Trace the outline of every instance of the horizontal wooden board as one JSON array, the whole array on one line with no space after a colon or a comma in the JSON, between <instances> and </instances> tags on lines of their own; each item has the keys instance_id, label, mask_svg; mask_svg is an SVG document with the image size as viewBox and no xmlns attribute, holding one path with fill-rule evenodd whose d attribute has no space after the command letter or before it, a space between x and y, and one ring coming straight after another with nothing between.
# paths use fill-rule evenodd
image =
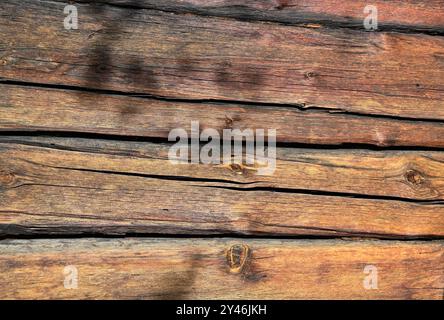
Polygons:
<instances>
[{"instance_id":1,"label":"horizontal wooden board","mask_svg":"<svg viewBox=\"0 0 444 320\"><path fill-rule=\"evenodd\" d=\"M236 165L172 164L168 159L169 145L134 142L126 142L60 138L5 137L0 140L1 177L0 195L1 202L0 233L4 235L23 234L70 234L89 233L112 234L139 233L303 235L342 236L365 236L391 238L444 237L443 172L444 154L439 152L373 152L362 150L316 150L279 148L277 152L277 169L272 176L258 176L256 165Z\"/></svg>"},{"instance_id":2,"label":"horizontal wooden board","mask_svg":"<svg viewBox=\"0 0 444 320\"><path fill-rule=\"evenodd\" d=\"M29 0L23 1L10 0L1 2L0 29L5 30L0 58L0 78L19 81L133 92L184 99L208 99L288 104L301 106L326 108L337 111L431 119L444 119L444 93L443 77L444 37L419 34L375 33L346 29L310 28L253 22L246 22L230 19L110 6L79 5L81 24L78 30L65 30L63 26L63 3Z\"/></svg>"},{"instance_id":3,"label":"horizontal wooden board","mask_svg":"<svg viewBox=\"0 0 444 320\"><path fill-rule=\"evenodd\" d=\"M290 240L200 239L127 239L123 240L103 239L73 239L69 240L17 240L0 242L0 298L7 299L241 299L443 299L444 287L444 242L331 241ZM368 274L364 272L366 266L371 266L373 276L377 271L377 289L365 289L364 282ZM77 271L77 289L66 289L64 284L72 285L73 269Z\"/></svg>"},{"instance_id":4,"label":"horizontal wooden board","mask_svg":"<svg viewBox=\"0 0 444 320\"><path fill-rule=\"evenodd\" d=\"M383 29L430 31L442 32L444 28L444 8L442 0L390 0L369 2L364 0L249 0L165 0L161 1L153 0L101 0L95 2L152 9L177 12L187 12L205 15L221 16L247 20L269 21L292 24L318 24L335 27L340 26L363 28L363 20L368 15L364 13L364 8L370 4L377 7L378 13L378 28ZM91 3L91 0L81 0L75 2Z\"/></svg>"},{"instance_id":5,"label":"horizontal wooden board","mask_svg":"<svg viewBox=\"0 0 444 320\"><path fill-rule=\"evenodd\" d=\"M199 121L200 129L213 128L222 135L223 129L276 129L277 142L334 145L350 143L383 146L401 146L444 147L444 123L359 116L316 110L302 110L294 107L246 105L231 103L183 102L95 93L0 84L0 131L38 131L106 134L111 135L167 138L170 131L176 128L185 128L188 132L192 121Z\"/></svg>"}]
</instances>

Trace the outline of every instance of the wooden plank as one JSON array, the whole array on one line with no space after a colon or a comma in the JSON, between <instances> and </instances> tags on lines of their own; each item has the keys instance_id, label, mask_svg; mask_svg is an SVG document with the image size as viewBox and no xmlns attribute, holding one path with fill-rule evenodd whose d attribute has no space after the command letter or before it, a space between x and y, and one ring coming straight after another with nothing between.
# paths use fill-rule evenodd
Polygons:
<instances>
[{"instance_id":1,"label":"wooden plank","mask_svg":"<svg viewBox=\"0 0 444 320\"><path fill-rule=\"evenodd\" d=\"M240 299L443 299L444 287L444 244L440 241L418 242L376 241L306 240L186 239L126 239L122 240L106 239L67 239L61 240L13 240L0 242L0 298L7 299ZM365 289L364 281L369 275L363 272L366 265L377 271L377 289ZM77 271L77 289L65 289L64 282L72 278L74 273L63 274L66 266Z\"/></svg>"},{"instance_id":2,"label":"wooden plank","mask_svg":"<svg viewBox=\"0 0 444 320\"><path fill-rule=\"evenodd\" d=\"M310 28L238 21L231 19L197 16L110 6L99 7L88 4L79 5L82 23L80 29L68 31L63 28L63 4L50 1L28 1L8 0L0 4L1 11L8 13L0 16L0 28L4 30L0 77L4 79L51 84L62 84L92 88L134 92L184 99L208 99L288 104L331 109L337 111L432 119L444 119L443 66L444 37L419 34L373 33L344 29Z\"/></svg>"},{"instance_id":3,"label":"wooden plank","mask_svg":"<svg viewBox=\"0 0 444 320\"><path fill-rule=\"evenodd\" d=\"M113 135L166 138L172 129L183 128L189 131L191 121L198 121L202 130L206 128L213 128L222 135L223 129L276 129L278 142L333 145L348 143L369 144L380 146L401 146L444 147L444 123L435 122L379 118L352 115L315 110L302 110L293 107L250 105L230 103L219 104L203 102L199 103L170 101L104 94L8 85L0 85L0 131L36 131L94 133Z\"/></svg>"},{"instance_id":4,"label":"wooden plank","mask_svg":"<svg viewBox=\"0 0 444 320\"><path fill-rule=\"evenodd\" d=\"M363 28L363 21L366 16L364 9L370 2L363 0L265 0L258 1L254 0L165 0L161 1L153 0L141 0L137 1L125 0L101 0L96 2L118 5L131 5L136 7L176 12L187 12L199 14L227 17L246 20L270 21L291 24L318 24L335 27L340 26ZM444 28L444 8L442 0L427 1L423 0L387 0L385 1L374 1L370 3L378 8L378 29L383 29L430 31L442 32ZM91 3L91 0L81 0L75 2Z\"/></svg>"},{"instance_id":5,"label":"wooden plank","mask_svg":"<svg viewBox=\"0 0 444 320\"><path fill-rule=\"evenodd\" d=\"M361 150L324 151L297 149L277 149L277 168L273 176L257 176L254 166L235 165L173 164L167 160L168 145L144 143L74 139L7 137L0 144L1 174L0 196L1 200L0 231L1 235L44 234L125 234L129 233L289 235L364 236L390 238L413 238L440 237L444 236L443 175L443 152L373 152Z\"/></svg>"}]
</instances>

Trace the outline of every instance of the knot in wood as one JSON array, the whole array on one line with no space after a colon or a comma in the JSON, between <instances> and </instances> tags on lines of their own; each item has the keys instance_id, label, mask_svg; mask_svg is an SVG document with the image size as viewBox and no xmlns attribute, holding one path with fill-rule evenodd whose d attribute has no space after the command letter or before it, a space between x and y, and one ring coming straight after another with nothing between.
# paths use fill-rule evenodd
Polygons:
<instances>
[{"instance_id":1,"label":"knot in wood","mask_svg":"<svg viewBox=\"0 0 444 320\"><path fill-rule=\"evenodd\" d=\"M304 75L304 76L307 80L315 77L316 76L318 75L314 72L306 72Z\"/></svg>"},{"instance_id":2,"label":"knot in wood","mask_svg":"<svg viewBox=\"0 0 444 320\"><path fill-rule=\"evenodd\" d=\"M289 0L277 0L277 3L275 7L277 10L281 10L285 8L289 5Z\"/></svg>"},{"instance_id":3,"label":"knot in wood","mask_svg":"<svg viewBox=\"0 0 444 320\"><path fill-rule=\"evenodd\" d=\"M226 116L225 119L225 127L223 128L228 129L233 129L233 124L234 120L230 117Z\"/></svg>"},{"instance_id":4,"label":"knot in wood","mask_svg":"<svg viewBox=\"0 0 444 320\"><path fill-rule=\"evenodd\" d=\"M418 186L423 184L425 180L421 173L415 170L408 170L405 175L406 180L411 184L416 185Z\"/></svg>"},{"instance_id":5,"label":"knot in wood","mask_svg":"<svg viewBox=\"0 0 444 320\"><path fill-rule=\"evenodd\" d=\"M8 185L12 184L15 178L14 174L9 172L1 171L0 169L0 184L4 185Z\"/></svg>"},{"instance_id":6,"label":"knot in wood","mask_svg":"<svg viewBox=\"0 0 444 320\"><path fill-rule=\"evenodd\" d=\"M250 174L251 174L252 171L256 171L257 169L253 167L247 166L243 164L239 163L233 163L229 164L229 169L235 173L239 175L242 175L246 176Z\"/></svg>"},{"instance_id":7,"label":"knot in wood","mask_svg":"<svg viewBox=\"0 0 444 320\"><path fill-rule=\"evenodd\" d=\"M248 265L250 261L251 253L249 246L244 244L234 245L229 248L227 252L227 261L230 268L230 273L240 273L244 271Z\"/></svg>"},{"instance_id":8,"label":"knot in wood","mask_svg":"<svg viewBox=\"0 0 444 320\"><path fill-rule=\"evenodd\" d=\"M240 164L236 163L232 163L231 165L230 163L230 168L231 170L236 172L241 173L243 172L243 166Z\"/></svg>"}]
</instances>

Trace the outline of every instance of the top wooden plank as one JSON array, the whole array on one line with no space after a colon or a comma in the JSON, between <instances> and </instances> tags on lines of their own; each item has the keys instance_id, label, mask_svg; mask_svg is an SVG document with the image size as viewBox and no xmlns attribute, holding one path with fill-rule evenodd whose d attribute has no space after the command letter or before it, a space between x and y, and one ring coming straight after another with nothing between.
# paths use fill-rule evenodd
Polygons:
<instances>
[{"instance_id":1,"label":"top wooden plank","mask_svg":"<svg viewBox=\"0 0 444 320\"><path fill-rule=\"evenodd\" d=\"M444 119L444 84L444 37L420 34L376 33L347 29L313 28L238 21L231 19L180 14L115 6L79 5L80 25L78 30L65 30L63 26L63 4L58 2L8 0L1 3L0 29L5 30L2 42L0 78L19 81L59 85L63 84L83 87L141 93L173 98L242 101L299 105L305 107L319 107L337 111L430 119Z\"/></svg>"},{"instance_id":2,"label":"top wooden plank","mask_svg":"<svg viewBox=\"0 0 444 320\"><path fill-rule=\"evenodd\" d=\"M369 4L376 6L378 11L378 28L382 29L409 30L440 32L444 31L444 2L440 0L425 1L421 0L382 0L369 2L364 0L253 0L165 0L161 1L155 0L100 0L99 2L117 5L128 5L146 8L177 12L189 12L198 14L230 17L245 20L269 21L293 24L317 23L329 26L341 26L362 28L365 16L364 9ZM80 0L79 2L90 3L90 0Z\"/></svg>"}]
</instances>

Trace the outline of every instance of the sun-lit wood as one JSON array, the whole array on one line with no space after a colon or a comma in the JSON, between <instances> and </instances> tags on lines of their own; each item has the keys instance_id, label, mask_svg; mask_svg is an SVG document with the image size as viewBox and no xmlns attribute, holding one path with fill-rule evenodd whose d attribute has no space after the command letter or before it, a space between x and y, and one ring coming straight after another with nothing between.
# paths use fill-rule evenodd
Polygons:
<instances>
[{"instance_id":1,"label":"sun-lit wood","mask_svg":"<svg viewBox=\"0 0 444 320\"><path fill-rule=\"evenodd\" d=\"M293 299L442 299L444 279L444 246L442 242L425 242L301 240L191 239L127 239L123 240L103 239L74 239L70 240L20 240L0 242L0 287L0 298L43 299L199 299ZM66 289L64 285L66 266L73 266L77 269L78 289ZM366 289L363 282L369 274L363 272L366 266L376 267L378 276L377 289ZM229 255L234 248L238 255L233 266ZM250 251L248 256L242 260L242 252L246 247Z\"/></svg>"}]
</instances>

